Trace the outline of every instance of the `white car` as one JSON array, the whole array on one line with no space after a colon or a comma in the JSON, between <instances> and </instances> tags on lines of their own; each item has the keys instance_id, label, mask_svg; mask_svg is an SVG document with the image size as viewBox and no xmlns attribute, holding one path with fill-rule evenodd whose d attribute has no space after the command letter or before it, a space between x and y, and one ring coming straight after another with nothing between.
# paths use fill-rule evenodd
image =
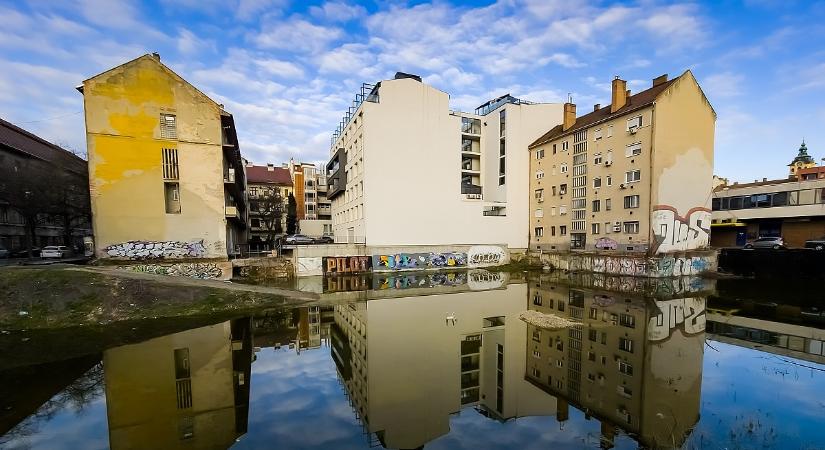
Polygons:
<instances>
[{"instance_id":1,"label":"white car","mask_svg":"<svg viewBox=\"0 0 825 450\"><path fill-rule=\"evenodd\" d=\"M42 249L40 254L41 258L63 258L69 253L69 249L65 246L47 246Z\"/></svg>"}]
</instances>

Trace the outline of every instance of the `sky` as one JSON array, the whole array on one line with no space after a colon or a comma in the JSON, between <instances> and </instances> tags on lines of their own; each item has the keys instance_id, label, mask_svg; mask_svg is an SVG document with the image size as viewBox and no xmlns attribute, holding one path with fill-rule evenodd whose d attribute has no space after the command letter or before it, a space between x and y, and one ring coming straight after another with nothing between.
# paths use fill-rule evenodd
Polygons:
<instances>
[{"instance_id":1,"label":"sky","mask_svg":"<svg viewBox=\"0 0 825 450\"><path fill-rule=\"evenodd\" d=\"M656 76L667 73L671 78L691 69L717 112L715 173L735 181L785 177L803 137L814 159L825 157L825 2L784 0L720 0L707 2L547 0L453 1L368 1L364 2L277 0L60 0L0 0L0 116L53 142L80 152L85 151L82 95L73 88L87 78L146 53L159 52L164 63L234 114L243 155L255 163L280 163L291 159L322 163L329 158L330 136L362 83L391 78L396 71L419 74L428 83L450 94L451 108L469 112L488 99L507 93L536 102L563 102L571 95L580 112L590 111L594 103L609 104L611 80L617 75L627 80L633 93L645 89Z\"/></svg>"}]
</instances>

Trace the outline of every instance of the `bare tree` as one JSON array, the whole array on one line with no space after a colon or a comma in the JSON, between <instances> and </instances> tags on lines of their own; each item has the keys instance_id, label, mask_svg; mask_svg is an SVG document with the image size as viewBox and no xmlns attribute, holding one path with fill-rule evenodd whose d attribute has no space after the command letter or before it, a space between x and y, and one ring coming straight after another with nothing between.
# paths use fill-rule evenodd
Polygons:
<instances>
[{"instance_id":1,"label":"bare tree","mask_svg":"<svg viewBox=\"0 0 825 450\"><path fill-rule=\"evenodd\" d=\"M32 257L32 249L35 245L37 227L47 222L52 211L56 191L57 189L52 181L52 175L43 170L24 170L18 166L8 165L0 168L0 199L19 214L22 218L26 232L28 256Z\"/></svg>"},{"instance_id":2,"label":"bare tree","mask_svg":"<svg viewBox=\"0 0 825 450\"><path fill-rule=\"evenodd\" d=\"M260 215L262 227L266 229L268 243L273 243L278 235L283 234L283 228L282 224L284 209L284 205L283 198L277 188L273 190L265 190L263 195L258 202L258 211Z\"/></svg>"}]
</instances>

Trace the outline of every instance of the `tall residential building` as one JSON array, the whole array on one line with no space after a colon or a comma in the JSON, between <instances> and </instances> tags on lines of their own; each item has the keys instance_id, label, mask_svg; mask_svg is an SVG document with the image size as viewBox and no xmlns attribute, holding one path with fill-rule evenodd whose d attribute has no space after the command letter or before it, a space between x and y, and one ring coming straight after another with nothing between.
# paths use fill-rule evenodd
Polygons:
<instances>
[{"instance_id":1,"label":"tall residential building","mask_svg":"<svg viewBox=\"0 0 825 450\"><path fill-rule=\"evenodd\" d=\"M205 258L224 259L235 252L236 244L244 244L247 218L245 174L232 115L162 63L158 54L147 54L88 79L79 87L84 99L95 248L98 257L138 259L147 258Z\"/></svg>"},{"instance_id":2,"label":"tall residential building","mask_svg":"<svg viewBox=\"0 0 825 450\"><path fill-rule=\"evenodd\" d=\"M42 247L52 245L64 245L82 253L84 238L91 236L91 217L88 188L88 169L86 161L64 149L0 118L0 248L11 252L20 251L32 247Z\"/></svg>"},{"instance_id":3,"label":"tall residential building","mask_svg":"<svg viewBox=\"0 0 825 450\"><path fill-rule=\"evenodd\" d=\"M332 233L331 210L331 202L327 195L328 190L326 174L312 163L297 163L292 160L284 166L289 168L293 179L297 209L298 227L301 233L311 236L327 235Z\"/></svg>"},{"instance_id":4,"label":"tall residential building","mask_svg":"<svg viewBox=\"0 0 825 450\"><path fill-rule=\"evenodd\" d=\"M397 73L393 79L364 85L333 136L329 162L327 166L328 196L332 201L332 221L336 242L364 243L369 246L420 245L504 244L513 249L527 249L528 205L528 182L525 177L529 167L527 144L537 138L547 126L561 122L563 107L559 104L534 104L506 95L485 103L472 114L449 110L449 95L422 82L419 76Z\"/></svg>"},{"instance_id":5,"label":"tall residential building","mask_svg":"<svg viewBox=\"0 0 825 450\"><path fill-rule=\"evenodd\" d=\"M552 251L585 250L661 254L705 248L709 245L714 136L716 114L690 71L670 81L665 74L654 79L651 87L634 95L627 89L626 82L618 78L613 80L611 104L606 106L595 105L593 111L576 118L576 104L565 104L563 123L552 128L530 145L530 250Z\"/></svg>"},{"instance_id":6,"label":"tall residential building","mask_svg":"<svg viewBox=\"0 0 825 450\"><path fill-rule=\"evenodd\" d=\"M290 171L283 167L279 167L269 164L262 166L247 163L246 168L249 204L249 242L251 250L264 249L271 249L273 244L271 237L286 233L286 228L288 209L288 198L294 189Z\"/></svg>"}]
</instances>

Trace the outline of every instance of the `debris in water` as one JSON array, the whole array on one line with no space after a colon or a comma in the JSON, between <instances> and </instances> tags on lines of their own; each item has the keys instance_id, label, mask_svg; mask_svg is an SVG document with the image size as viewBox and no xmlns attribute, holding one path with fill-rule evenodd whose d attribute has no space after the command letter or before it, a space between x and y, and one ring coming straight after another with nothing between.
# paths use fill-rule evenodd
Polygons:
<instances>
[{"instance_id":1,"label":"debris in water","mask_svg":"<svg viewBox=\"0 0 825 450\"><path fill-rule=\"evenodd\" d=\"M30 314L26 311L20 311L19 314L19 316L27 316Z\"/></svg>"},{"instance_id":2,"label":"debris in water","mask_svg":"<svg viewBox=\"0 0 825 450\"><path fill-rule=\"evenodd\" d=\"M519 319L531 325L544 329L557 330L571 327L579 324L579 322L573 321L566 318L557 316L552 314L546 314L533 310L528 310L519 314Z\"/></svg>"}]
</instances>

